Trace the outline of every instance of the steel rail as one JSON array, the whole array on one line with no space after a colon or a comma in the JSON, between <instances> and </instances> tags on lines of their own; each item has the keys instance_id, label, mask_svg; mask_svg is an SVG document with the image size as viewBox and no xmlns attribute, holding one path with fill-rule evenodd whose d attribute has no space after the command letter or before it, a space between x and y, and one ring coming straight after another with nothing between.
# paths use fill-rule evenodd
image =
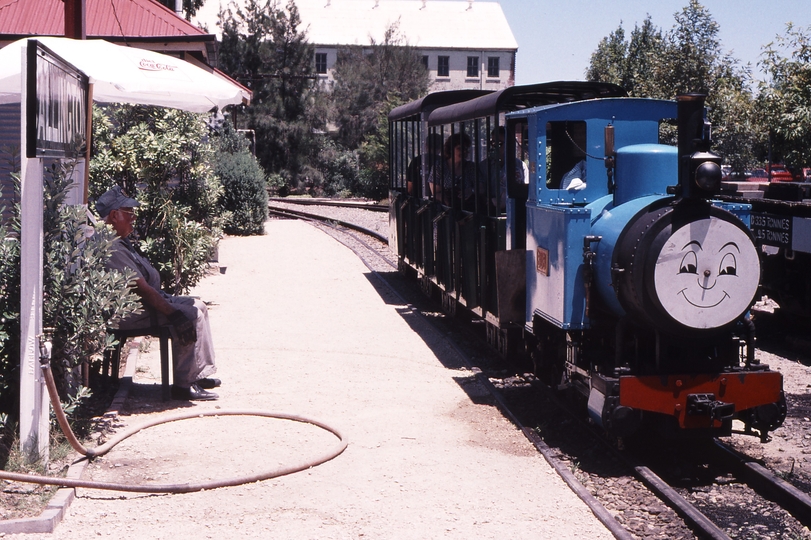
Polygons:
<instances>
[{"instance_id":1,"label":"steel rail","mask_svg":"<svg viewBox=\"0 0 811 540\"><path fill-rule=\"evenodd\" d=\"M276 207L269 205L268 208L270 213L284 217L301 218L319 221L330 222L338 224L342 226L362 233L372 237L383 243L388 245L388 238L375 231L370 230L352 223L332 218L328 216L323 216L319 215L286 208Z\"/></svg>"},{"instance_id":2,"label":"steel rail","mask_svg":"<svg viewBox=\"0 0 811 540\"><path fill-rule=\"evenodd\" d=\"M345 201L329 199L293 198L269 198L269 203L284 203L300 205L331 206L345 208L355 208L364 209L372 211L385 212L389 210L388 206L374 202L366 203Z\"/></svg>"},{"instance_id":3,"label":"steel rail","mask_svg":"<svg viewBox=\"0 0 811 540\"><path fill-rule=\"evenodd\" d=\"M811 496L777 476L762 465L718 439L714 439L715 446L729 456L734 459L748 485L763 496L771 499L784 508L806 527L811 527Z\"/></svg>"}]
</instances>

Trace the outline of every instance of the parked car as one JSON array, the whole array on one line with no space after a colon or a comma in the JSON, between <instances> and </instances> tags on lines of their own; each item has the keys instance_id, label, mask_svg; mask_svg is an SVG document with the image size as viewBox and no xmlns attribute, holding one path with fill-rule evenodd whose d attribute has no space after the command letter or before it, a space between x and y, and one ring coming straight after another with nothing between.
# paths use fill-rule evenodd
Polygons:
<instances>
[{"instance_id":1,"label":"parked car","mask_svg":"<svg viewBox=\"0 0 811 540\"><path fill-rule=\"evenodd\" d=\"M747 181L754 182L769 182L769 177L766 169L758 168L760 169L754 169L745 173Z\"/></svg>"},{"instance_id":2,"label":"parked car","mask_svg":"<svg viewBox=\"0 0 811 540\"><path fill-rule=\"evenodd\" d=\"M779 164L771 164L771 181L784 182L791 182L795 181L794 176L786 167L785 165ZM768 164L765 170L768 177L769 169Z\"/></svg>"},{"instance_id":3,"label":"parked car","mask_svg":"<svg viewBox=\"0 0 811 540\"><path fill-rule=\"evenodd\" d=\"M801 172L800 176L797 181L804 182L811 182L811 167L801 168Z\"/></svg>"}]
</instances>

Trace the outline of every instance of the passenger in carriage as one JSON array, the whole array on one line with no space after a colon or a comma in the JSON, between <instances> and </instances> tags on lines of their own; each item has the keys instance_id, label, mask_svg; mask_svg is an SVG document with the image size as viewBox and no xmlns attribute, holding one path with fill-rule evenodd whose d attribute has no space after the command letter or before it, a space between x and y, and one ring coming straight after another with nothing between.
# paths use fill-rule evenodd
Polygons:
<instances>
[{"instance_id":1,"label":"passenger in carriage","mask_svg":"<svg viewBox=\"0 0 811 540\"><path fill-rule=\"evenodd\" d=\"M467 159L471 145L470 139L466 134L459 132L447 137L443 147L443 157L429 173L429 189L436 200L445 205L472 211L475 204L475 192L476 168L475 164ZM454 192L456 200L454 201Z\"/></svg>"},{"instance_id":2,"label":"passenger in carriage","mask_svg":"<svg viewBox=\"0 0 811 540\"><path fill-rule=\"evenodd\" d=\"M409 195L422 198L425 188L425 182L423 182L423 160L425 163L425 175L426 179L431 170L441 167L442 138L440 134L436 133L430 133L427 138L427 152L413 158L409 164L407 170L407 190Z\"/></svg>"},{"instance_id":3,"label":"passenger in carriage","mask_svg":"<svg viewBox=\"0 0 811 540\"><path fill-rule=\"evenodd\" d=\"M525 166L521 160L514 156L510 159L505 156L506 151L505 132L505 127L496 127L491 132L488 155L479 165L480 183L480 196L486 197L489 192L489 203L490 209L494 213L500 213L505 210L507 197L507 164L511 161L514 171L514 182L519 183L524 183L526 176L524 170Z\"/></svg>"}]
</instances>

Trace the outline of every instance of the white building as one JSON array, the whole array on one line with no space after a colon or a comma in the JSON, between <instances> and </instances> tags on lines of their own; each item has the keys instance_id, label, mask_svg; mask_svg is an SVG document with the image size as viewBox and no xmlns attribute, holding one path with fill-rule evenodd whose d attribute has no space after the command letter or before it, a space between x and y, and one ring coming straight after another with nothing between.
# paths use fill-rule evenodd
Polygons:
<instances>
[{"instance_id":1,"label":"white building","mask_svg":"<svg viewBox=\"0 0 811 540\"><path fill-rule=\"evenodd\" d=\"M392 24L399 23L399 30L409 44L421 52L431 80L430 91L468 88L496 90L514 85L517 44L500 5L496 2L465 0L295 0L309 42L315 46L314 64L320 79L330 86L333 81L332 74L339 48L349 45L369 45L372 39L377 43L383 42L385 32ZM243 0L208 0L195 18L196 22L212 31L218 32L218 14L222 6Z\"/></svg>"}]
</instances>

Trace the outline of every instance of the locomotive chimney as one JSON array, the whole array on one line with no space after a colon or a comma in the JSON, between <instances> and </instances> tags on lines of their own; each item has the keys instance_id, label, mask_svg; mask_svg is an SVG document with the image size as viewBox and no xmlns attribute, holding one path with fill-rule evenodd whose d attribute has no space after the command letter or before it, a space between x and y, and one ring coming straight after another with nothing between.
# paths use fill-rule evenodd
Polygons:
<instances>
[{"instance_id":1,"label":"locomotive chimney","mask_svg":"<svg viewBox=\"0 0 811 540\"><path fill-rule=\"evenodd\" d=\"M708 198L714 196L720 189L721 175L721 158L710 152L711 135L710 125L704 117L705 94L685 94L677 96L678 134L678 151L679 159L678 178L679 184L675 193L685 198Z\"/></svg>"}]
</instances>

